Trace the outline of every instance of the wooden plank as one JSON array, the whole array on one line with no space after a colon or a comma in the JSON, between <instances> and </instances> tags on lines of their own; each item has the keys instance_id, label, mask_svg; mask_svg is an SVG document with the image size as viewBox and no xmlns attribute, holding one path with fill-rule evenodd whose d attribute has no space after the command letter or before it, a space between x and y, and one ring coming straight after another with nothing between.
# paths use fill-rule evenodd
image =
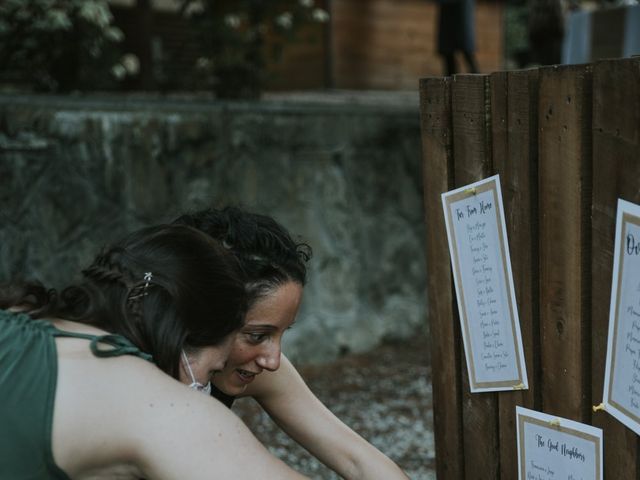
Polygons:
<instances>
[{"instance_id":1,"label":"wooden plank","mask_svg":"<svg viewBox=\"0 0 640 480\"><path fill-rule=\"evenodd\" d=\"M401 1L381 0L362 1L358 0L333 0L332 5L332 31L331 42L333 54L332 63L336 88L389 88L394 89L412 87L406 80L423 76L428 72L439 74L442 70L442 61L435 53L434 36L437 32L437 5L421 0L405 0ZM486 71L494 70L501 65L503 39L495 27L502 17L503 6L484 0L477 5L476 25L478 50L477 59L481 68ZM408 48L416 56L422 55L423 62L397 61L405 57ZM398 73L392 79L388 75L389 70ZM357 62L360 68L355 68L352 62ZM353 76L360 77L354 80Z\"/></svg>"},{"instance_id":2,"label":"wooden plank","mask_svg":"<svg viewBox=\"0 0 640 480\"><path fill-rule=\"evenodd\" d=\"M427 267L428 318L432 342L431 346L434 424L437 475L439 479L456 480L463 477L464 467L463 463L462 426L460 395L460 350L461 340L459 322L454 312L453 283L448 252L448 245L440 194L453 188L453 170L451 122L451 78L429 78L420 80L420 112L423 153L423 174L425 221L427 228Z\"/></svg>"},{"instance_id":3,"label":"wooden plank","mask_svg":"<svg viewBox=\"0 0 640 480\"><path fill-rule=\"evenodd\" d=\"M429 4L423 4L426 8L418 12L412 13L407 11L401 12L399 10L393 19L378 13L373 13L363 16L361 11L355 12L350 15L343 13L334 13L336 25L341 27L350 26L354 26L387 33L392 32L404 32L408 31L412 32L416 35L424 36L436 31L438 25L433 19L435 11Z\"/></svg>"},{"instance_id":4,"label":"wooden plank","mask_svg":"<svg viewBox=\"0 0 640 480\"><path fill-rule=\"evenodd\" d=\"M414 35L411 31L395 29L396 30L381 30L368 28L364 25L354 24L344 24L339 27L344 29L336 34L334 41L339 48L348 48L362 52L364 54L373 54L377 53L373 49L379 50L381 54L388 54L408 49L416 51L436 51L436 47L432 40L437 33L421 31L419 35ZM366 46L359 43L363 37L368 39Z\"/></svg>"},{"instance_id":5,"label":"wooden plank","mask_svg":"<svg viewBox=\"0 0 640 480\"><path fill-rule=\"evenodd\" d=\"M610 288L612 279L613 255L617 199L621 198L636 203L640 203L640 189L638 183L640 176L640 58L599 62L594 66L593 79L593 204L592 215L593 221L592 308L592 335L593 395L594 403L601 403L603 390L609 318ZM605 478L628 480L640 478L640 462L638 436L605 412L593 413L592 424L604 429L605 442L604 455Z\"/></svg>"},{"instance_id":6,"label":"wooden plank","mask_svg":"<svg viewBox=\"0 0 640 480\"><path fill-rule=\"evenodd\" d=\"M434 17L429 17L429 12L433 12L435 8L434 4L420 0L333 0L333 7L332 11L335 15L346 16L354 18L360 18L374 16L389 18L391 20L398 20L409 16L413 18L417 17L424 18L426 23Z\"/></svg>"},{"instance_id":7,"label":"wooden plank","mask_svg":"<svg viewBox=\"0 0 640 480\"><path fill-rule=\"evenodd\" d=\"M496 173L500 174L513 274L529 386L528 390L500 393L498 398L500 458L500 478L506 480L517 478L517 463L515 409L516 405L537 409L540 404L536 400L539 365L538 275L537 148L537 69L510 73L502 72L491 75L491 96L493 151L493 166Z\"/></svg>"},{"instance_id":8,"label":"wooden plank","mask_svg":"<svg viewBox=\"0 0 640 480\"><path fill-rule=\"evenodd\" d=\"M539 192L540 218L540 307L542 367L542 407L546 413L584 422L590 420L591 384L590 346L591 334L589 295L590 291L591 229L590 219L591 169L591 75L590 65L540 68L539 113Z\"/></svg>"},{"instance_id":9,"label":"wooden plank","mask_svg":"<svg viewBox=\"0 0 640 480\"><path fill-rule=\"evenodd\" d=\"M455 186L458 187L485 178L491 174L491 133L489 99L489 77L485 75L455 75L452 88L452 112ZM474 480L483 479L497 479L499 472L499 459L497 393L471 394L466 362L461 362L462 400L462 411L464 430L463 444L464 450L465 478Z\"/></svg>"}]
</instances>

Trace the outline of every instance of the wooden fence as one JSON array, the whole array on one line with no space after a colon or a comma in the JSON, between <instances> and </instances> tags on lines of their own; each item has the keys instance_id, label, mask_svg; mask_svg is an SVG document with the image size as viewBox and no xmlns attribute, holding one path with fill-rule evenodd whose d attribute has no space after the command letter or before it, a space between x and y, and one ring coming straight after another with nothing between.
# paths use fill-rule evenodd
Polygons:
<instances>
[{"instance_id":1,"label":"wooden fence","mask_svg":"<svg viewBox=\"0 0 640 480\"><path fill-rule=\"evenodd\" d=\"M591 406L602 401L607 339L617 198L640 204L640 58L600 61L589 65L546 67L531 70L423 79L420 83L420 96L427 244L429 320L431 325L434 417L438 479L517 479L515 405L519 405L604 428L605 479L640 479L640 447L637 436L604 411L593 413ZM500 173L514 280L530 388L525 391L470 394L462 345L440 193Z\"/></svg>"}]
</instances>

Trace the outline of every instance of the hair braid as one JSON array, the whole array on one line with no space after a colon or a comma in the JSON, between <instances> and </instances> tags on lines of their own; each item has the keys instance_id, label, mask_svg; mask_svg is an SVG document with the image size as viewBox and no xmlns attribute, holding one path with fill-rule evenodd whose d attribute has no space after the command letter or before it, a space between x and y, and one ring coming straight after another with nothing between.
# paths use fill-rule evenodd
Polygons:
<instances>
[{"instance_id":1,"label":"hair braid","mask_svg":"<svg viewBox=\"0 0 640 480\"><path fill-rule=\"evenodd\" d=\"M175 378L179 376L180 355L183 348L219 345L228 335L242 326L247 306L247 298L240 267L231 253L202 233L189 227L173 225L159 225L139 230L129 235L110 248L103 250L83 272L82 280L61 290L59 294L37 282L12 282L0 286L0 308L18 307L33 318L61 318L95 326L113 334L122 335L142 351L151 355L159 368Z\"/></svg>"}]
</instances>

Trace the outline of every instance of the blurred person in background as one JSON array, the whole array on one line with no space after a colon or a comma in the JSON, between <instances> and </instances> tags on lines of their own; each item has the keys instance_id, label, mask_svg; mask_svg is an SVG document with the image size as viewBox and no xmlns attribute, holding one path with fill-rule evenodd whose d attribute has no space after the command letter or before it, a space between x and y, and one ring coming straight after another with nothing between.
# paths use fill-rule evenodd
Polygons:
<instances>
[{"instance_id":1,"label":"blurred person in background","mask_svg":"<svg viewBox=\"0 0 640 480\"><path fill-rule=\"evenodd\" d=\"M438 0L439 11L438 24L438 53L443 57L445 75L449 76L461 71L456 65L456 52L460 52L466 64L466 73L478 73L478 68L475 56L475 21L474 17L475 9L474 0Z\"/></svg>"},{"instance_id":2,"label":"blurred person in background","mask_svg":"<svg viewBox=\"0 0 640 480\"><path fill-rule=\"evenodd\" d=\"M563 6L560 0L529 0L528 34L530 45L530 61L535 65L552 65L561 63L562 47L565 31Z\"/></svg>"}]
</instances>

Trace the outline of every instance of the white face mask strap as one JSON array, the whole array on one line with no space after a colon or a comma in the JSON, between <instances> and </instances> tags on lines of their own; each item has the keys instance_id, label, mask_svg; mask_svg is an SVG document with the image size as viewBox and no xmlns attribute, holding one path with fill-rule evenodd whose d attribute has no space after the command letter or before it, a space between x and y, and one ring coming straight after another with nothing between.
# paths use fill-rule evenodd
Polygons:
<instances>
[{"instance_id":1,"label":"white face mask strap","mask_svg":"<svg viewBox=\"0 0 640 480\"><path fill-rule=\"evenodd\" d=\"M202 384L196 381L196 380L185 352L182 349L182 357L184 362L191 377L192 383L188 386L194 389L208 395L211 393L212 387L210 380L206 385L202 385Z\"/></svg>"},{"instance_id":2,"label":"white face mask strap","mask_svg":"<svg viewBox=\"0 0 640 480\"><path fill-rule=\"evenodd\" d=\"M182 354L183 360L186 366L191 377L192 383L196 384L197 383L194 375L190 366L188 359L184 350L182 350Z\"/></svg>"}]
</instances>

